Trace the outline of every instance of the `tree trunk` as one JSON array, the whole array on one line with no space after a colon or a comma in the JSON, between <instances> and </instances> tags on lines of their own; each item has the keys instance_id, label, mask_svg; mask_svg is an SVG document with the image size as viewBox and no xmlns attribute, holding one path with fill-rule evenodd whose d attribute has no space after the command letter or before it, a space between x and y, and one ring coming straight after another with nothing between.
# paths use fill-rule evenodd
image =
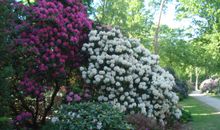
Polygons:
<instances>
[{"instance_id":1,"label":"tree trunk","mask_svg":"<svg viewBox=\"0 0 220 130\"><path fill-rule=\"evenodd\" d=\"M59 84L57 83L59 82L54 83L56 84L54 90L54 92L53 93L49 104L44 111L43 116L41 122L41 124L45 124L46 120L46 117L48 113L51 109L54 104L54 101L57 94L60 88Z\"/></svg>"},{"instance_id":2,"label":"tree trunk","mask_svg":"<svg viewBox=\"0 0 220 130\"><path fill-rule=\"evenodd\" d=\"M192 70L190 70L189 77L189 81L190 89L193 89L193 85L192 76L193 78Z\"/></svg>"},{"instance_id":3,"label":"tree trunk","mask_svg":"<svg viewBox=\"0 0 220 130\"><path fill-rule=\"evenodd\" d=\"M195 70L196 81L195 82L195 90L198 91L199 90L198 87L198 82L199 76L198 67L196 67Z\"/></svg>"},{"instance_id":4,"label":"tree trunk","mask_svg":"<svg viewBox=\"0 0 220 130\"><path fill-rule=\"evenodd\" d=\"M191 85L192 83L192 71L190 69L189 78L190 78L189 81Z\"/></svg>"},{"instance_id":5,"label":"tree trunk","mask_svg":"<svg viewBox=\"0 0 220 130\"><path fill-rule=\"evenodd\" d=\"M160 6L159 19L158 20L157 27L155 32L153 46L154 44L154 53L157 54L159 53L159 42L158 41L159 37L158 37L160 29L160 25L161 19L163 8L165 4L166 0L162 0Z\"/></svg>"}]
</instances>

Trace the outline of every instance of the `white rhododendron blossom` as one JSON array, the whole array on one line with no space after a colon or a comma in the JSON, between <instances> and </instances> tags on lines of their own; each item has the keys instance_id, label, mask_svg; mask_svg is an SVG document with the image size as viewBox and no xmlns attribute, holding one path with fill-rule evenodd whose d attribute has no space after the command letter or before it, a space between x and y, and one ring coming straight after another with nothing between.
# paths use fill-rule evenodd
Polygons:
<instances>
[{"instance_id":1,"label":"white rhododendron blossom","mask_svg":"<svg viewBox=\"0 0 220 130\"><path fill-rule=\"evenodd\" d=\"M109 31L102 31L94 30L90 32L89 37L89 43L85 43L81 50L89 54L89 61L88 66L80 68L83 77L87 83L93 84L98 87L99 93L98 101L109 102L121 110L131 113L140 112L147 116L147 117L151 117L156 119L163 123L167 119L165 118L172 115L178 118L181 116L181 111L177 107L178 100L178 96L171 90L175 83L173 76L159 66L158 61L159 57L150 53L148 49L144 48L140 43L140 41L132 39L127 38L122 35L119 29L114 28Z\"/></svg>"}]
</instances>

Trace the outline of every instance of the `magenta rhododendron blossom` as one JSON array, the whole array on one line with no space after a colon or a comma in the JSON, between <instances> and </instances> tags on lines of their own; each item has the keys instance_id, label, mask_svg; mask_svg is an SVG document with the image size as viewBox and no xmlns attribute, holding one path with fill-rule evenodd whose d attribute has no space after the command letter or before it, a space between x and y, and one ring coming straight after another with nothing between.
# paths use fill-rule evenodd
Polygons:
<instances>
[{"instance_id":1,"label":"magenta rhododendron blossom","mask_svg":"<svg viewBox=\"0 0 220 130\"><path fill-rule=\"evenodd\" d=\"M20 115L16 116L16 120L19 121L23 120L22 119L22 117L23 116Z\"/></svg>"},{"instance_id":2,"label":"magenta rhododendron blossom","mask_svg":"<svg viewBox=\"0 0 220 130\"><path fill-rule=\"evenodd\" d=\"M74 101L80 101L81 99L81 97L77 94L75 94L74 97Z\"/></svg>"},{"instance_id":3,"label":"magenta rhododendron blossom","mask_svg":"<svg viewBox=\"0 0 220 130\"><path fill-rule=\"evenodd\" d=\"M36 3L29 5L24 5L20 3L15 4L15 10L21 10L20 17L19 15L20 20L15 27L17 33L14 42L14 50L12 49L15 54L14 62L20 69L18 75L17 73L18 85L17 89L24 97L31 97L36 103L30 107L28 105L23 108L33 114L33 126L37 129L37 123L44 123L47 115L53 105L54 100L61 87L61 86L70 87L68 78L72 77L73 70L80 66L85 58L83 56L80 52L83 43L87 42L88 38L88 34L92 27L92 21L87 18L86 7L82 4L81 0L36 0ZM81 97L78 95L71 95L66 97L66 101L80 101ZM47 100L45 92L50 92L51 94L46 94L51 97ZM41 113L38 110L42 108L44 108ZM45 106L40 108L43 103ZM20 121L20 115L18 118Z\"/></svg>"},{"instance_id":4,"label":"magenta rhododendron blossom","mask_svg":"<svg viewBox=\"0 0 220 130\"><path fill-rule=\"evenodd\" d=\"M69 103L73 101L77 102L81 101L82 97L78 94L71 92L69 92L66 96L66 101Z\"/></svg>"},{"instance_id":5,"label":"magenta rhododendron blossom","mask_svg":"<svg viewBox=\"0 0 220 130\"><path fill-rule=\"evenodd\" d=\"M36 96L41 94L44 89L40 86L48 86L45 84L41 84L39 81L47 79L65 78L67 74L67 69L71 67L78 67L83 59L79 52L83 44L87 38L87 33L92 27L92 23L87 17L86 11L84 6L80 0L70 0L62 2L58 0L38 0L37 3L24 8L25 12L27 16L26 20L23 20L21 24L17 25L16 28L20 32L18 38L15 40L18 45L23 47L27 49L27 56L31 56L34 60L30 63L26 63L30 65L29 67L24 78L20 84L26 92ZM36 75L33 79L33 75ZM36 82L40 84L36 84Z\"/></svg>"},{"instance_id":6,"label":"magenta rhododendron blossom","mask_svg":"<svg viewBox=\"0 0 220 130\"><path fill-rule=\"evenodd\" d=\"M28 121L32 119L32 114L28 112L22 112L18 115L17 115L13 122L15 125L22 125L23 123L27 123Z\"/></svg>"},{"instance_id":7,"label":"magenta rhododendron blossom","mask_svg":"<svg viewBox=\"0 0 220 130\"><path fill-rule=\"evenodd\" d=\"M25 89L25 95L30 95L34 97L41 97L42 95L43 90L44 92L44 87L39 85L36 81L32 80L27 77L26 77L20 82L19 86L20 84L23 88L24 91Z\"/></svg>"},{"instance_id":8,"label":"magenta rhododendron blossom","mask_svg":"<svg viewBox=\"0 0 220 130\"><path fill-rule=\"evenodd\" d=\"M73 98L69 96L66 97L67 102L72 102Z\"/></svg>"}]
</instances>

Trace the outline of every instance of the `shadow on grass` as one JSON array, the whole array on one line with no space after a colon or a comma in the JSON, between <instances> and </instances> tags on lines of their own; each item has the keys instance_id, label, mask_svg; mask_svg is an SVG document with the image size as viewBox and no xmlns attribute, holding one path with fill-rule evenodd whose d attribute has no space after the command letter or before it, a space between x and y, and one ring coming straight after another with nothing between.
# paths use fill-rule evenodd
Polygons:
<instances>
[{"instance_id":1,"label":"shadow on grass","mask_svg":"<svg viewBox=\"0 0 220 130\"><path fill-rule=\"evenodd\" d=\"M192 97L188 97L190 98L184 100L181 102L180 103L183 107L186 110L190 111L192 115L193 119L193 121L191 123L193 130L220 130L220 112L217 111L213 108L197 100Z\"/></svg>"}]
</instances>

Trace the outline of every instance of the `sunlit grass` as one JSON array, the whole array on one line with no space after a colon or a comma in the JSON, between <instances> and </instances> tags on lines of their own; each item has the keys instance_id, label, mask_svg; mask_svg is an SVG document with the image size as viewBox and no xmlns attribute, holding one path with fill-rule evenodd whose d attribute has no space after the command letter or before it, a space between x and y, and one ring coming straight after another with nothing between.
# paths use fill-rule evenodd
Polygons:
<instances>
[{"instance_id":1,"label":"sunlit grass","mask_svg":"<svg viewBox=\"0 0 220 130\"><path fill-rule=\"evenodd\" d=\"M179 103L185 108L183 109L189 110L192 114L193 119L192 124L192 126L193 130L220 130L220 112L216 111L214 108L210 107L203 103L191 97L189 97L189 98L182 101Z\"/></svg>"}]
</instances>

